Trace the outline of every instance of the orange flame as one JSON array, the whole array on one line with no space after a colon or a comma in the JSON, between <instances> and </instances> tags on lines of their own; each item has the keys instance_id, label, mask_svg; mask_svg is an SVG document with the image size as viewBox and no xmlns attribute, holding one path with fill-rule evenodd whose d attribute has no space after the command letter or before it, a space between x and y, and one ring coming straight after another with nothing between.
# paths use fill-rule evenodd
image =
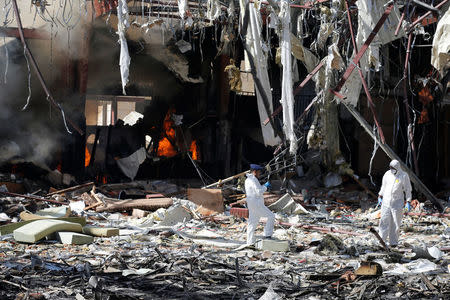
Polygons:
<instances>
[{"instance_id":1,"label":"orange flame","mask_svg":"<svg viewBox=\"0 0 450 300\"><path fill-rule=\"evenodd\" d=\"M85 167L88 167L91 159L91 156L89 151L86 145L85 152Z\"/></svg>"},{"instance_id":2,"label":"orange flame","mask_svg":"<svg viewBox=\"0 0 450 300\"><path fill-rule=\"evenodd\" d=\"M189 151L192 153L192 159L197 161L198 159L199 161L199 153L197 144L195 140L194 139L191 143Z\"/></svg>"},{"instance_id":3,"label":"orange flame","mask_svg":"<svg viewBox=\"0 0 450 300\"><path fill-rule=\"evenodd\" d=\"M169 140L175 141L176 137L176 132L174 128L173 129L174 123L171 117L174 112L175 114L175 110L176 109L173 108L169 109L165 117L163 124L163 129L165 133L166 137L160 140L158 147L157 154L159 156L172 157L178 154L176 150Z\"/></svg>"}]
</instances>

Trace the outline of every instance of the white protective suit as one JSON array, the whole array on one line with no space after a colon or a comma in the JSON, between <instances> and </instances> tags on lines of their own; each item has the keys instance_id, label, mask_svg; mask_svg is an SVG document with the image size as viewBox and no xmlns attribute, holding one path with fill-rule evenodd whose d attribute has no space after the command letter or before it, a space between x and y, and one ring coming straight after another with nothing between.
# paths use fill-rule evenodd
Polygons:
<instances>
[{"instance_id":1,"label":"white protective suit","mask_svg":"<svg viewBox=\"0 0 450 300\"><path fill-rule=\"evenodd\" d=\"M267 187L261 185L255 175L251 174L246 174L247 178L245 181L245 186L247 206L249 211L249 214L247 230L247 244L250 245L254 244L256 240L255 235L255 231L259 221L260 217L267 217L267 221L264 230L264 236L272 236L274 225L275 215L264 205L264 201L263 194L267 189Z\"/></svg>"},{"instance_id":2,"label":"white protective suit","mask_svg":"<svg viewBox=\"0 0 450 300\"><path fill-rule=\"evenodd\" d=\"M404 202L405 196L407 201L411 201L411 189L412 191L410 180L408 174L402 170L400 164L396 159L390 162L390 167L398 171L394 174L393 170L388 170L384 175L382 181L382 186L378 195L382 196L381 217L379 227L379 232L383 241L387 242L387 238L389 235L389 243L392 247L398 244L398 238L403 212Z\"/></svg>"}]
</instances>

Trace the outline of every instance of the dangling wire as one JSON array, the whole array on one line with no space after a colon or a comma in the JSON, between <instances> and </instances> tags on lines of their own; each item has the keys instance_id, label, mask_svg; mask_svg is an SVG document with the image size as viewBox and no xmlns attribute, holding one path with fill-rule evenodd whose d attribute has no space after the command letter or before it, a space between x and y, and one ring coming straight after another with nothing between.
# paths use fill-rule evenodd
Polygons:
<instances>
[{"instance_id":1,"label":"dangling wire","mask_svg":"<svg viewBox=\"0 0 450 300\"><path fill-rule=\"evenodd\" d=\"M4 35L3 39L5 47L5 60L6 58L5 65L4 80L4 84L7 84L7 76L9 65L9 55L8 46L6 42L6 38Z\"/></svg>"},{"instance_id":2,"label":"dangling wire","mask_svg":"<svg viewBox=\"0 0 450 300\"><path fill-rule=\"evenodd\" d=\"M182 135L183 139L183 140L187 154L190 160L197 172L204 186L206 186L206 183L197 165L193 159L192 158L188 150L187 150L188 148L184 133L181 127L180 130L180 131Z\"/></svg>"},{"instance_id":3,"label":"dangling wire","mask_svg":"<svg viewBox=\"0 0 450 300\"><path fill-rule=\"evenodd\" d=\"M372 170L372 166L373 160L379 147L378 140L379 139L374 139L374 146L372 154L370 161L368 174L370 178L371 183L375 186L375 184L374 182L371 174ZM373 128L373 132L375 136L378 136L377 129L375 125Z\"/></svg>"},{"instance_id":4,"label":"dangling wire","mask_svg":"<svg viewBox=\"0 0 450 300\"><path fill-rule=\"evenodd\" d=\"M70 134L71 134L73 133L69 130L66 120L64 110L62 108L61 104L57 103L57 105L60 110L63 120L63 122L67 132Z\"/></svg>"},{"instance_id":5,"label":"dangling wire","mask_svg":"<svg viewBox=\"0 0 450 300\"><path fill-rule=\"evenodd\" d=\"M25 106L22 109L23 112L28 106L30 102L31 98L31 72L28 58L27 53L27 49L25 45L24 46L24 55L27 63L28 75L28 95Z\"/></svg>"}]
</instances>

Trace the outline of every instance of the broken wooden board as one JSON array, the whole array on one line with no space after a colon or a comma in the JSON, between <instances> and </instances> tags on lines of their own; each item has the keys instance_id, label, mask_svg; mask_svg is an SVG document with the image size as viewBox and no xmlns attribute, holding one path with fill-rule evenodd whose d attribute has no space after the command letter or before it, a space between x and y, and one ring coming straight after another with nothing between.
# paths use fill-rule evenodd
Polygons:
<instances>
[{"instance_id":1,"label":"broken wooden board","mask_svg":"<svg viewBox=\"0 0 450 300\"><path fill-rule=\"evenodd\" d=\"M94 241L94 237L92 236L79 233L71 232L59 232L56 234L59 241L63 244L79 245L88 244L92 243Z\"/></svg>"},{"instance_id":2,"label":"broken wooden board","mask_svg":"<svg viewBox=\"0 0 450 300\"><path fill-rule=\"evenodd\" d=\"M170 198L163 198L141 199L114 200L105 199L107 205L105 206L96 208L96 212L114 212L127 210L138 209L153 211L157 210L159 208L165 208L169 207L173 204L173 200Z\"/></svg>"},{"instance_id":3,"label":"broken wooden board","mask_svg":"<svg viewBox=\"0 0 450 300\"><path fill-rule=\"evenodd\" d=\"M224 205L222 193L221 189L194 189L190 188L187 190L188 200L208 210L211 210L215 212L220 213L224 212ZM202 209L199 209L199 213L202 214Z\"/></svg>"},{"instance_id":4,"label":"broken wooden board","mask_svg":"<svg viewBox=\"0 0 450 300\"><path fill-rule=\"evenodd\" d=\"M25 211L21 212L20 215L21 220L25 221L32 220L47 219L66 218L70 216L71 212L71 211L70 207L55 207L57 208L46 209L39 211L38 210L35 214Z\"/></svg>"},{"instance_id":5,"label":"broken wooden board","mask_svg":"<svg viewBox=\"0 0 450 300\"><path fill-rule=\"evenodd\" d=\"M82 232L82 226L79 224L60 220L48 219L44 220L37 220L31 223L25 225L13 231L14 239L18 242L30 243L34 243L51 234L55 232L64 231Z\"/></svg>"},{"instance_id":6,"label":"broken wooden board","mask_svg":"<svg viewBox=\"0 0 450 300\"><path fill-rule=\"evenodd\" d=\"M103 227L89 226L85 226L81 229L83 233L98 237L108 237L115 236L119 235L119 229L117 228Z\"/></svg>"},{"instance_id":7,"label":"broken wooden board","mask_svg":"<svg viewBox=\"0 0 450 300\"><path fill-rule=\"evenodd\" d=\"M24 221L15 223L11 223L6 225L0 226L0 235L4 235L13 233L13 231L25 225L38 220L39 219L34 219L32 220ZM79 224L82 226L86 226L86 219L83 217L69 217L65 218L57 218L52 220L60 220Z\"/></svg>"},{"instance_id":8,"label":"broken wooden board","mask_svg":"<svg viewBox=\"0 0 450 300\"><path fill-rule=\"evenodd\" d=\"M84 189L82 190L87 190L91 188L94 184L94 182L90 182L88 183L87 183L75 186L60 190L50 191L49 192L47 195L47 196L51 196L55 194L65 194L63 193L74 191Z\"/></svg>"}]
</instances>

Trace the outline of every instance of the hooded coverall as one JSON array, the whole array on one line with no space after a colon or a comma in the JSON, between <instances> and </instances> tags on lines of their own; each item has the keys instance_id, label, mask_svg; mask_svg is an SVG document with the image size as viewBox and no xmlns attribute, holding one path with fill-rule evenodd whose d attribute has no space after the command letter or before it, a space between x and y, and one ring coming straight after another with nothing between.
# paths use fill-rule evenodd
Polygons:
<instances>
[{"instance_id":1,"label":"hooded coverall","mask_svg":"<svg viewBox=\"0 0 450 300\"><path fill-rule=\"evenodd\" d=\"M410 180L408 174L402 170L400 164L397 160L393 160L390 164L391 170L388 170L384 175L382 181L382 186L378 195L382 196L381 217L379 228L380 237L386 242L389 235L389 244L395 247L398 243L398 238L403 212L405 195L407 201L411 201L411 189L412 191Z\"/></svg>"},{"instance_id":2,"label":"hooded coverall","mask_svg":"<svg viewBox=\"0 0 450 300\"><path fill-rule=\"evenodd\" d=\"M274 225L275 215L264 205L264 201L263 194L267 189L267 187L261 185L256 177L252 174L246 174L247 178L245 181L245 186L247 206L249 211L249 214L247 230L247 244L250 245L254 244L256 240L255 235L255 231L260 218L263 217L267 217L267 221L264 230L264 236L268 237L272 236Z\"/></svg>"}]
</instances>

